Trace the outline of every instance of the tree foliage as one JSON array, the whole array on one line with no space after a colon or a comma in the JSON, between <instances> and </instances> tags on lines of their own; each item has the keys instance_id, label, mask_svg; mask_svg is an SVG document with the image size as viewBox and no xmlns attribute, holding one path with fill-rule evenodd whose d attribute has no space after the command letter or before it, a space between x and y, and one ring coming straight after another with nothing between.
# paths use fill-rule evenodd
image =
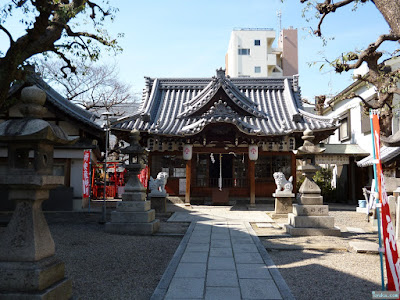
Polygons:
<instances>
[{"instance_id":1,"label":"tree foliage","mask_svg":"<svg viewBox=\"0 0 400 300\"><path fill-rule=\"evenodd\" d=\"M37 68L44 79L69 100L84 107L86 110L90 110L96 112L101 112L108 111L114 113L114 115L122 115L125 111L125 107L120 106L135 105L136 100L132 92L129 84L122 82L119 78L118 70L114 64L91 64L87 65L83 62L77 63L75 73L73 73L69 70L62 72L62 62L51 60L40 60L36 62ZM66 77L63 75L66 73Z\"/></svg>"},{"instance_id":2,"label":"tree foliage","mask_svg":"<svg viewBox=\"0 0 400 300\"><path fill-rule=\"evenodd\" d=\"M104 27L106 20L113 20L116 9L109 6L108 1L102 0L91 1L87 0L10 0L0 8L0 34L8 37L9 47L5 53L0 53L0 111L5 109L7 94L13 81L24 78L26 71L25 66L30 58L38 54L54 53L63 61L62 72L67 76L66 70L77 71L73 60L82 59L98 60L102 48L116 51L120 51L117 40L110 37ZM19 17L19 21L26 29L25 33L18 37L14 36L8 21Z\"/></svg>"},{"instance_id":3,"label":"tree foliage","mask_svg":"<svg viewBox=\"0 0 400 300\"><path fill-rule=\"evenodd\" d=\"M382 45L386 42L400 42L400 1L396 0L344 0L338 1L328 0L322 1L300 0L300 2L306 4L306 9L316 10L319 21L317 27L314 31L315 36L323 37L323 22L328 15L337 15L343 7L353 6L353 10L357 9L358 5L373 5L384 18L389 26L390 31L379 36L376 41L373 41L361 51L350 51L346 53L342 53L339 57L330 63L334 68L336 72L340 73L355 69L359 67L365 62L369 68L369 72L368 76L358 76L357 79L368 82L376 87L377 93L376 100L367 102L362 98L365 109L381 109L381 114L382 126L384 133L388 133L390 126L392 115L392 102L394 93L400 94L400 89L397 87L400 79L400 69L393 70L384 64L381 59L383 54L382 50ZM400 51L399 47L392 55L396 55Z\"/></svg>"}]
</instances>

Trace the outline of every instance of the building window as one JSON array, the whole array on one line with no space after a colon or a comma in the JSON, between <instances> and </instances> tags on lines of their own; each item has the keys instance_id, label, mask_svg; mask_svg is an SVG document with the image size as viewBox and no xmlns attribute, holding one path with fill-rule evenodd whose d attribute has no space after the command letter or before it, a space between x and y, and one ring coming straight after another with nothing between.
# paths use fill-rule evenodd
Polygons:
<instances>
[{"instance_id":1,"label":"building window","mask_svg":"<svg viewBox=\"0 0 400 300\"><path fill-rule=\"evenodd\" d=\"M241 55L250 55L250 49L238 49L238 54Z\"/></svg>"},{"instance_id":2,"label":"building window","mask_svg":"<svg viewBox=\"0 0 400 300\"><path fill-rule=\"evenodd\" d=\"M257 73L261 73L261 67L259 66L255 66L254 68L254 72Z\"/></svg>"},{"instance_id":3,"label":"building window","mask_svg":"<svg viewBox=\"0 0 400 300\"><path fill-rule=\"evenodd\" d=\"M350 115L348 111L347 113L343 114L339 119L340 124L339 129L339 140L341 141L345 141L349 139L350 139L351 128L350 127Z\"/></svg>"},{"instance_id":4,"label":"building window","mask_svg":"<svg viewBox=\"0 0 400 300\"><path fill-rule=\"evenodd\" d=\"M260 40L254 40L254 45L256 46L260 46Z\"/></svg>"}]
</instances>

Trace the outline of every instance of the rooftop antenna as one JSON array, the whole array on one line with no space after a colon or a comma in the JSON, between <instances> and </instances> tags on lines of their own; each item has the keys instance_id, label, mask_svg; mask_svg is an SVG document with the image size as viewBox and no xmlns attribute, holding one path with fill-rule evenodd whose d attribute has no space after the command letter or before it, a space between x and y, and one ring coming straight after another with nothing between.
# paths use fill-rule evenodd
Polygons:
<instances>
[{"instance_id":1,"label":"rooftop antenna","mask_svg":"<svg viewBox=\"0 0 400 300\"><path fill-rule=\"evenodd\" d=\"M282 13L280 9L277 11L278 25L278 34L280 34L282 26Z\"/></svg>"}]
</instances>

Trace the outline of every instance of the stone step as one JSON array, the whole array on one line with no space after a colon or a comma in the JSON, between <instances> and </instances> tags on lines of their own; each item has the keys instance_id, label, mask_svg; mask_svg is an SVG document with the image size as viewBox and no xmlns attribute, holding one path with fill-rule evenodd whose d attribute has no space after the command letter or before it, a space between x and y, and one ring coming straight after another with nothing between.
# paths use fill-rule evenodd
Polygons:
<instances>
[{"instance_id":1,"label":"stone step","mask_svg":"<svg viewBox=\"0 0 400 300\"><path fill-rule=\"evenodd\" d=\"M127 212L113 211L111 214L111 222L114 223L144 223L151 222L156 219L155 218L155 211L156 210L152 209L144 212Z\"/></svg>"},{"instance_id":2,"label":"stone step","mask_svg":"<svg viewBox=\"0 0 400 300\"><path fill-rule=\"evenodd\" d=\"M158 231L160 226L160 222L158 219L154 219L156 220L146 223L127 223L129 222L121 223L106 223L105 227L105 231L109 233L119 234L138 235L150 235Z\"/></svg>"},{"instance_id":3,"label":"stone step","mask_svg":"<svg viewBox=\"0 0 400 300\"><path fill-rule=\"evenodd\" d=\"M339 228L335 227L331 228L296 228L290 225L286 224L285 226L286 228L286 232L290 234L292 236L341 236L341 232Z\"/></svg>"},{"instance_id":4,"label":"stone step","mask_svg":"<svg viewBox=\"0 0 400 300\"><path fill-rule=\"evenodd\" d=\"M123 201L118 203L117 202L116 210L120 212L142 212L147 211L151 209L151 202L149 201Z\"/></svg>"},{"instance_id":5,"label":"stone step","mask_svg":"<svg viewBox=\"0 0 400 300\"><path fill-rule=\"evenodd\" d=\"M289 224L297 228L333 228L334 226L334 217L330 216L297 216L293 214L289 214Z\"/></svg>"},{"instance_id":6,"label":"stone step","mask_svg":"<svg viewBox=\"0 0 400 300\"><path fill-rule=\"evenodd\" d=\"M323 205L323 197L319 195L314 195L308 194L310 195L302 195L298 201L299 204L304 205Z\"/></svg>"}]
</instances>

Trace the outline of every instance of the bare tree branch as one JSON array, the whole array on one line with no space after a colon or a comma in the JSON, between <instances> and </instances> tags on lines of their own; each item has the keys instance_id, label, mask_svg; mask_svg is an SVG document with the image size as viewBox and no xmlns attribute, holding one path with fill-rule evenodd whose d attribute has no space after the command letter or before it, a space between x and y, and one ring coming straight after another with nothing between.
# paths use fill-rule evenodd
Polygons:
<instances>
[{"instance_id":1,"label":"bare tree branch","mask_svg":"<svg viewBox=\"0 0 400 300\"><path fill-rule=\"evenodd\" d=\"M62 67L63 77L67 74L66 69L74 70L74 58L89 58L96 61L99 57L100 51L97 43L87 44L85 38L95 41L109 49L121 50L116 40L109 38L103 24L104 18L108 16L112 21L114 9L108 6L107 0L104 4L98 5L96 0L9 0L8 5L0 7L0 12L4 20L15 16L14 11L20 11L22 15L20 19L23 24L27 24L26 33L13 40L11 29L0 25L0 32L5 32L11 42L9 47L0 58L0 111L6 108L7 95L11 85L24 71L24 65L26 61L37 54L52 52L56 53L66 64ZM79 30L79 20L74 25L74 31L69 23L79 15L90 14L94 23L95 33ZM56 42L63 38L61 43ZM58 43L63 45L54 46Z\"/></svg>"},{"instance_id":2,"label":"bare tree branch","mask_svg":"<svg viewBox=\"0 0 400 300\"><path fill-rule=\"evenodd\" d=\"M82 105L86 110L98 111L104 109L108 111L112 111L117 115L121 115L124 111L123 109L119 110L118 105L126 103L132 103L136 101L131 92L131 86L122 82L118 78L118 72L115 65L94 65L86 66L83 62L78 65L75 74L67 73L69 78L64 78L64 74L60 74L60 67L57 63L44 61L36 61L43 75L42 76L49 82L54 81L57 83L54 87L59 87L59 92L64 95L68 99L73 101L78 104Z\"/></svg>"},{"instance_id":3,"label":"bare tree branch","mask_svg":"<svg viewBox=\"0 0 400 300\"><path fill-rule=\"evenodd\" d=\"M14 44L15 43L10 32L3 26L0 24L0 29L5 32L5 33L8 37L9 38L10 44Z\"/></svg>"},{"instance_id":4,"label":"bare tree branch","mask_svg":"<svg viewBox=\"0 0 400 300\"><path fill-rule=\"evenodd\" d=\"M355 69L361 66L361 64L369 58L375 59L376 63L379 58L383 55L379 52L375 52L383 42L388 41L398 41L400 40L400 36L392 34L384 34L380 36L379 36L375 43L372 43L364 50L358 56L358 60L354 63L353 64L341 63L337 64L338 67L335 66L336 72L340 73L344 71L347 71L351 69Z\"/></svg>"},{"instance_id":5,"label":"bare tree branch","mask_svg":"<svg viewBox=\"0 0 400 300\"><path fill-rule=\"evenodd\" d=\"M91 9L92 9L91 18L94 19L96 15L95 12L95 8L97 8L102 12L103 16L108 16L110 13L108 11L104 11L100 6L96 4L91 1L87 1L88 4Z\"/></svg>"}]
</instances>

